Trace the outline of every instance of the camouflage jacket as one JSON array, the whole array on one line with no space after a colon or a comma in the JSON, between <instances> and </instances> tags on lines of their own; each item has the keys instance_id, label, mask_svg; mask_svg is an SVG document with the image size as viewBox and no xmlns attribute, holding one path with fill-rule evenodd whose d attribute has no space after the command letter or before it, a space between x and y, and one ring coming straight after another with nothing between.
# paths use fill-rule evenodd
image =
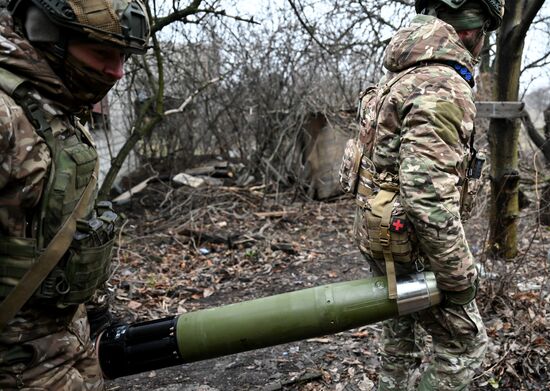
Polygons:
<instances>
[{"instance_id":1,"label":"camouflage jacket","mask_svg":"<svg viewBox=\"0 0 550 391\"><path fill-rule=\"evenodd\" d=\"M388 93L378 111L377 130L372 159L378 173L387 172L398 176L401 202L417 234L420 250L429 268L435 272L440 289L457 291L469 288L477 276L473 258L467 243L460 216L460 184L466 173L469 140L476 112L471 86L448 62L456 62L472 72L474 59L451 26L431 16L417 15L409 26L398 31L386 49L384 64L388 71L385 81L404 71L410 71L401 77Z\"/></svg>"},{"instance_id":2,"label":"camouflage jacket","mask_svg":"<svg viewBox=\"0 0 550 391\"><path fill-rule=\"evenodd\" d=\"M4 89L0 89L0 236L22 237L26 238L35 237L34 223L33 219L37 212L51 163L50 151L44 140L40 137L24 112L23 108L16 103ZM72 112L78 109L69 105L74 100L59 78L51 69L41 54L25 39L15 32L11 16L0 11L0 68L28 80L39 94L37 98L42 104L42 112L47 116L59 118L66 127L67 131L74 129ZM4 345L12 342L29 340L65 327L65 320L72 318L75 308L59 311L54 318L51 309L30 308L26 306L18 315L0 337L0 351ZM7 81L0 79L0 86L5 85ZM26 329L24 336L19 332Z\"/></svg>"}]
</instances>

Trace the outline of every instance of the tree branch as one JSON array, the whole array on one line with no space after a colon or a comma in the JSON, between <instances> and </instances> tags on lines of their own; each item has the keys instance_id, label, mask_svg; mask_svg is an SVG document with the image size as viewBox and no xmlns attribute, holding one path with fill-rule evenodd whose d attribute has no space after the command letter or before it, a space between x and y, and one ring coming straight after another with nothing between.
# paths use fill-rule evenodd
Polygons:
<instances>
[{"instance_id":1,"label":"tree branch","mask_svg":"<svg viewBox=\"0 0 550 391\"><path fill-rule=\"evenodd\" d=\"M168 110L164 112L164 116L172 115L174 114L183 112L184 109L190 104L193 99L205 89L209 86L221 80L221 79L222 78L218 77L209 81L199 88L194 91L177 109Z\"/></svg>"},{"instance_id":2,"label":"tree branch","mask_svg":"<svg viewBox=\"0 0 550 391\"><path fill-rule=\"evenodd\" d=\"M518 33L521 40L523 40L532 24L534 19L541 8L545 1L546 0L532 0L526 3L519 29Z\"/></svg>"},{"instance_id":3,"label":"tree branch","mask_svg":"<svg viewBox=\"0 0 550 391\"><path fill-rule=\"evenodd\" d=\"M528 113L524 111L524 114L521 119L526 129L528 134L531 139L535 144L542 152L548 162L550 162L550 140L546 140L544 136L539 133L535 127Z\"/></svg>"},{"instance_id":4,"label":"tree branch","mask_svg":"<svg viewBox=\"0 0 550 391\"><path fill-rule=\"evenodd\" d=\"M550 55L550 50L543 55L542 56L523 67L522 72L522 73L527 70L533 68L544 66L548 64L550 60L548 58Z\"/></svg>"},{"instance_id":5,"label":"tree branch","mask_svg":"<svg viewBox=\"0 0 550 391\"><path fill-rule=\"evenodd\" d=\"M297 17L300 23L313 40L324 50L328 53L332 55L332 51L326 47L323 43L318 40L313 31L313 28L306 23L303 19L298 10L293 0L288 0L288 1L292 8L294 13Z\"/></svg>"},{"instance_id":6,"label":"tree branch","mask_svg":"<svg viewBox=\"0 0 550 391\"><path fill-rule=\"evenodd\" d=\"M193 3L181 10L176 10L172 13L164 17L156 18L151 28L151 32L154 33L175 22L180 21L184 23L190 23L187 19L189 16L201 13L225 17L239 21L254 24L260 24L254 20L253 17L248 18L244 18L237 15L228 15L225 10L217 10L213 8L198 8L203 0L193 0Z\"/></svg>"}]
</instances>

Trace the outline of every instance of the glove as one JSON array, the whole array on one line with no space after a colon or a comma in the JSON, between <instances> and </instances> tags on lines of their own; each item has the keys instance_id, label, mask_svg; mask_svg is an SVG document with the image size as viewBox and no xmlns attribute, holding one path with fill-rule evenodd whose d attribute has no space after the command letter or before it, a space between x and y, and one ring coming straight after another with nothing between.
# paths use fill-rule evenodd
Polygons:
<instances>
[{"instance_id":1,"label":"glove","mask_svg":"<svg viewBox=\"0 0 550 391\"><path fill-rule=\"evenodd\" d=\"M443 295L443 299L442 306L444 307L448 305L464 305L468 304L476 298L478 287L477 279L473 286L461 291L442 291Z\"/></svg>"},{"instance_id":2,"label":"glove","mask_svg":"<svg viewBox=\"0 0 550 391\"><path fill-rule=\"evenodd\" d=\"M103 306L101 307L91 308L87 308L88 314L88 319L90 326L90 337L92 341L96 341L95 340L101 332L114 323L116 322L109 310L109 306Z\"/></svg>"}]
</instances>

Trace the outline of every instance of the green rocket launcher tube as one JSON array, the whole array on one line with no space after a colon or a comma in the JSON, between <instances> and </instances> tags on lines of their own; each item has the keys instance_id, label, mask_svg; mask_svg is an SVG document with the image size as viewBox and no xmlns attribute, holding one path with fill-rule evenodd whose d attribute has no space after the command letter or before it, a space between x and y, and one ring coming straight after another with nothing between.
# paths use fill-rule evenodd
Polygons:
<instances>
[{"instance_id":1,"label":"green rocket launcher tube","mask_svg":"<svg viewBox=\"0 0 550 391\"><path fill-rule=\"evenodd\" d=\"M100 364L105 376L110 379L160 368L187 363L339 332L422 310L441 303L441 296L433 273L425 272L399 278L397 282L398 299L389 300L386 277L376 277L360 280L331 284L189 313L167 318L127 325L113 326L103 332L97 343Z\"/></svg>"}]
</instances>

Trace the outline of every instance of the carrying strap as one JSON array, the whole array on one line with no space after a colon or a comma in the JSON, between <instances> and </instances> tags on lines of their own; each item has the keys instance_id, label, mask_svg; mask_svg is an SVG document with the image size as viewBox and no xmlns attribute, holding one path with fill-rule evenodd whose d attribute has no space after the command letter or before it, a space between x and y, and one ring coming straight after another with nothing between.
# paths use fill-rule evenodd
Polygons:
<instances>
[{"instance_id":1,"label":"carrying strap","mask_svg":"<svg viewBox=\"0 0 550 391\"><path fill-rule=\"evenodd\" d=\"M54 268L69 248L76 230L77 220L86 217L90 203L95 192L99 167L99 160L98 158L91 178L72 212L29 270L25 274L16 286L0 304L0 331L1 331L31 297L43 281ZM32 121L38 127L37 131L43 136L53 137L52 130L50 125L39 108L32 101L27 99L31 91L23 80L19 79L13 85L9 92L23 107Z\"/></svg>"},{"instance_id":2,"label":"carrying strap","mask_svg":"<svg viewBox=\"0 0 550 391\"><path fill-rule=\"evenodd\" d=\"M385 262L388 288L388 299L397 299L397 286L396 279L395 264L391 248L391 235L390 226L394 200L397 195L397 191L392 197L390 202L385 205L381 218L380 225L380 243L382 247Z\"/></svg>"}]
</instances>

